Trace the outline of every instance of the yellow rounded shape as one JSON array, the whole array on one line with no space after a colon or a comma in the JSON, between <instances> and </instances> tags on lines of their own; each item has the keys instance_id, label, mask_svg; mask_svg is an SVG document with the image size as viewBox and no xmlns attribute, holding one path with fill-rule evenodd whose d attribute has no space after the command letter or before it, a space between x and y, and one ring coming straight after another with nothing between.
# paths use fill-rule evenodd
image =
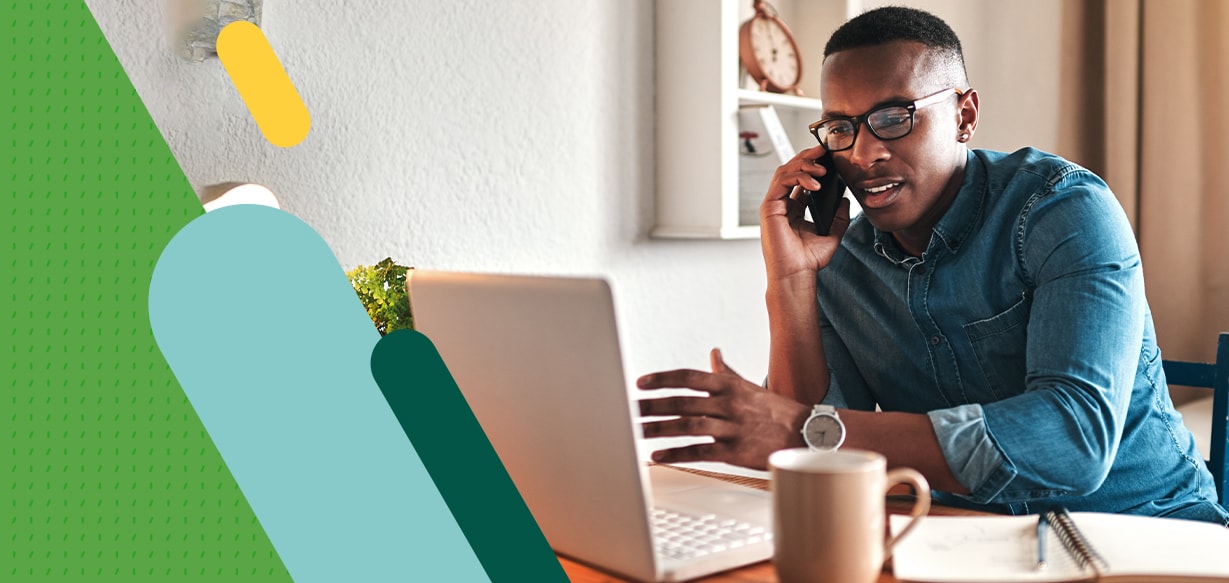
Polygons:
<instances>
[{"instance_id":1,"label":"yellow rounded shape","mask_svg":"<svg viewBox=\"0 0 1229 583\"><path fill-rule=\"evenodd\" d=\"M273 49L260 28L247 21L236 21L225 26L219 34L216 44L218 56L256 123L268 141L280 147L288 148L298 144L306 137L310 129L310 114Z\"/></svg>"}]
</instances>

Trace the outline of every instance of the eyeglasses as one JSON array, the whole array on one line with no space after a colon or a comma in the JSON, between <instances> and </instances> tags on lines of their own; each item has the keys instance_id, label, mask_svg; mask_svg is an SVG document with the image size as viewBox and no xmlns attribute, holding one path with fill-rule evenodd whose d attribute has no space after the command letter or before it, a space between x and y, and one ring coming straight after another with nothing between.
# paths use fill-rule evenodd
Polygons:
<instances>
[{"instance_id":1,"label":"eyeglasses","mask_svg":"<svg viewBox=\"0 0 1229 583\"><path fill-rule=\"evenodd\" d=\"M809 130L828 152L842 151L851 148L855 142L860 124L865 123L875 137L885 141L903 138L913 130L916 110L942 101L952 94L963 95L964 91L953 88L949 88L909 103L892 103L879 106L862 115L854 117L836 117L820 120L810 125Z\"/></svg>"}]
</instances>

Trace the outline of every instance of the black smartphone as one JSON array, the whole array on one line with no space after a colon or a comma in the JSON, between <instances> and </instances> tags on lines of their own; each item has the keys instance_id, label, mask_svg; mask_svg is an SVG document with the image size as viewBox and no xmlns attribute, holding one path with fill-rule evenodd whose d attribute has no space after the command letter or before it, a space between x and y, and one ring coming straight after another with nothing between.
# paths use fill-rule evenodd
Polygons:
<instances>
[{"instance_id":1,"label":"black smartphone","mask_svg":"<svg viewBox=\"0 0 1229 583\"><path fill-rule=\"evenodd\" d=\"M846 186L834 167L831 153L827 153L815 161L827 169L827 173L818 179L821 185L820 191L803 190L807 197L806 201L818 235L827 236L832 222L845 192Z\"/></svg>"}]
</instances>

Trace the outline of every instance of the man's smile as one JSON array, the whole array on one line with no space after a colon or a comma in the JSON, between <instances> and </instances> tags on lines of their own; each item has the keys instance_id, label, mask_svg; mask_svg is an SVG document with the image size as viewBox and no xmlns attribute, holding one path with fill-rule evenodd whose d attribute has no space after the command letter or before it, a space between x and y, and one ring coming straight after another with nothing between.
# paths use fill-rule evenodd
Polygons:
<instances>
[{"instance_id":1,"label":"man's smile","mask_svg":"<svg viewBox=\"0 0 1229 583\"><path fill-rule=\"evenodd\" d=\"M890 181L876 180L863 182L854 187L859 203L865 208L875 209L886 207L893 203L900 193L904 182L898 181Z\"/></svg>"}]
</instances>

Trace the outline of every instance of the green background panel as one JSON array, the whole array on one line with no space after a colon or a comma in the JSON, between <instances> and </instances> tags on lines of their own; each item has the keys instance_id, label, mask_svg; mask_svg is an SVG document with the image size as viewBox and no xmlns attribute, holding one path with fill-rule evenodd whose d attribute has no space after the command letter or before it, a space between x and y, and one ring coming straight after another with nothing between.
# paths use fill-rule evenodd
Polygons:
<instances>
[{"instance_id":1,"label":"green background panel","mask_svg":"<svg viewBox=\"0 0 1229 583\"><path fill-rule=\"evenodd\" d=\"M83 2L3 2L0 107L6 132L0 144L6 203L0 211L0 246L6 258L0 369L0 414L6 439L0 447L0 541L0 580L288 580L290 575L153 341L149 319L149 282L157 259L174 234L202 213L200 205ZM541 567L558 574L552 555L539 546L532 560L489 567L495 580L517 580ZM484 579L483 573L467 570L474 557L465 542L454 542L435 559L450 566L450 580ZM540 533L522 517L512 523L489 521L467 535ZM421 498L413 489L434 486L412 480L407 496ZM349 500L336 496L320 502L343 508ZM331 566L342 573L347 557L335 556ZM412 574L411 554L399 556Z\"/></svg>"},{"instance_id":2,"label":"green background panel","mask_svg":"<svg viewBox=\"0 0 1229 583\"><path fill-rule=\"evenodd\" d=\"M5 2L0 33L0 112L4 133L0 140L4 204L0 205L0 242L4 304L0 311L0 436L0 580L288 580L289 575L155 345L148 321L148 285L156 260L173 235L203 210L84 3L76 2Z\"/></svg>"}]
</instances>

